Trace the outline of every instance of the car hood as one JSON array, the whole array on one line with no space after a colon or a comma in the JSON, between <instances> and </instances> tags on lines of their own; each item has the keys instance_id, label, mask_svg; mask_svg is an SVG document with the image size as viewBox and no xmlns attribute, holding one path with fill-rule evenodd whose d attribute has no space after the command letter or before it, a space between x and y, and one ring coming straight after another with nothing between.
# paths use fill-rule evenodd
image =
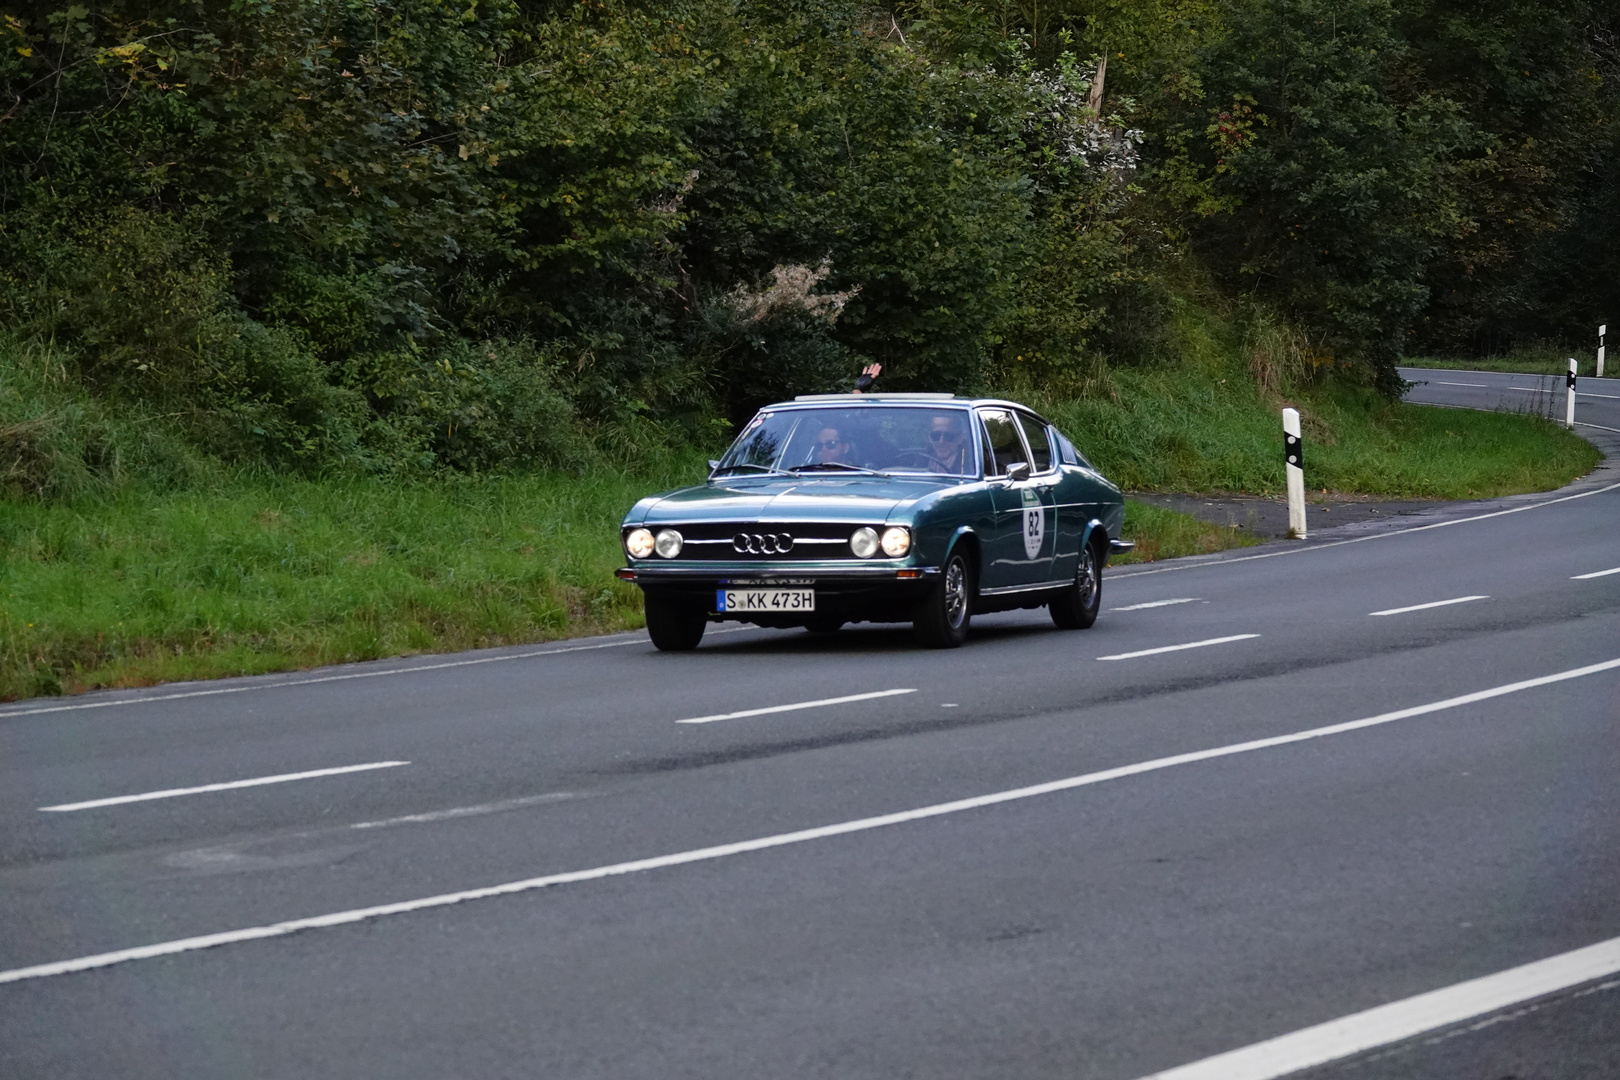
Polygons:
<instances>
[{"instance_id":1,"label":"car hood","mask_svg":"<svg viewBox=\"0 0 1620 1080\"><path fill-rule=\"evenodd\" d=\"M958 479L921 476L891 477L837 475L808 477L727 477L658 495L640 502L629 518L635 523L654 524L710 520L723 521L775 520L883 521L895 506L962 481Z\"/></svg>"}]
</instances>

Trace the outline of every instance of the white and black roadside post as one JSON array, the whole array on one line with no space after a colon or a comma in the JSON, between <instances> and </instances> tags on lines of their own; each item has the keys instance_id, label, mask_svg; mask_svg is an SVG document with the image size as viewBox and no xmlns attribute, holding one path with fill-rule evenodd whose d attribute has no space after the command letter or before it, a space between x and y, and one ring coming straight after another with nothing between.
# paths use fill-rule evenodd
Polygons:
<instances>
[{"instance_id":1,"label":"white and black roadside post","mask_svg":"<svg viewBox=\"0 0 1620 1080\"><path fill-rule=\"evenodd\" d=\"M1606 324L1601 324L1598 330L1599 341L1596 356L1595 377L1601 378L1604 374L1605 354L1605 347L1604 340L1606 332Z\"/></svg>"},{"instance_id":2,"label":"white and black roadside post","mask_svg":"<svg viewBox=\"0 0 1620 1080\"><path fill-rule=\"evenodd\" d=\"M1578 364L1574 358L1570 358L1568 371L1566 377L1567 398L1566 417L1566 426L1572 430L1575 425L1575 404Z\"/></svg>"},{"instance_id":3,"label":"white and black roadside post","mask_svg":"<svg viewBox=\"0 0 1620 1080\"><path fill-rule=\"evenodd\" d=\"M1295 538L1306 539L1307 531L1300 418L1295 408L1286 408L1282 411L1285 440L1285 466L1289 507L1289 520L1290 532Z\"/></svg>"}]
</instances>

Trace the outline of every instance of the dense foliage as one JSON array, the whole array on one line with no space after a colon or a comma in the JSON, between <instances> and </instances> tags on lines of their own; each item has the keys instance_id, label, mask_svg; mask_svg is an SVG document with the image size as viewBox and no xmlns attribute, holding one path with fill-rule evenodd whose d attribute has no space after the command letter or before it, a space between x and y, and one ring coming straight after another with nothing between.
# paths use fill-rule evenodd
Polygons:
<instances>
[{"instance_id":1,"label":"dense foliage","mask_svg":"<svg viewBox=\"0 0 1620 1080\"><path fill-rule=\"evenodd\" d=\"M1073 396L1108 392L1107 366L1166 360L1165 312L1190 281L1217 291L1260 331L1282 319L1297 329L1303 366L1393 389L1395 357L1418 348L1457 353L1589 333L1589 324L1620 316L1614 116L1620 72L1613 11L1590 0L1141 0L776 0L473 0L38 0L0 5L0 320L11 341L0 362L0 478L12 492L78 491L144 455L179 476L192 449L272 469L403 471L561 465L702 437L771 397L845 386L864 363L882 361L888 389L1026 386ZM185 448L157 449L147 419L175 433Z\"/></svg>"}]
</instances>

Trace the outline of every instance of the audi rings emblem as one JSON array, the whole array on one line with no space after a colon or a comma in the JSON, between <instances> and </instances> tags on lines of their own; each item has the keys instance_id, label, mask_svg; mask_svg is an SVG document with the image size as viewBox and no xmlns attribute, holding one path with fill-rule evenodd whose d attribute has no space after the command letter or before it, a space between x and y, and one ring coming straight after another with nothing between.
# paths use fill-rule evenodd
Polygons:
<instances>
[{"instance_id":1,"label":"audi rings emblem","mask_svg":"<svg viewBox=\"0 0 1620 1080\"><path fill-rule=\"evenodd\" d=\"M759 534L739 533L733 538L733 547L738 553L757 554L779 554L791 551L794 541L790 533Z\"/></svg>"}]
</instances>

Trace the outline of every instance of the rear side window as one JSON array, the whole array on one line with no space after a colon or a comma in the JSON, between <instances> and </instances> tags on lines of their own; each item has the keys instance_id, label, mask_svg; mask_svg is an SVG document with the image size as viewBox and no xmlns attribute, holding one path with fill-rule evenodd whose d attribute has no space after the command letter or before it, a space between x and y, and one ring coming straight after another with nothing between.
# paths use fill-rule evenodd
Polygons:
<instances>
[{"instance_id":1,"label":"rear side window","mask_svg":"<svg viewBox=\"0 0 1620 1080\"><path fill-rule=\"evenodd\" d=\"M1032 469L1037 473L1044 473L1052 468L1053 456L1045 424L1024 413L1017 413L1018 419L1022 426L1030 452Z\"/></svg>"},{"instance_id":2,"label":"rear side window","mask_svg":"<svg viewBox=\"0 0 1620 1080\"><path fill-rule=\"evenodd\" d=\"M1026 451L1011 414L1003 410L987 410L980 413L986 437L986 458L985 467L986 475L993 476L1005 475L1012 464L1027 461Z\"/></svg>"},{"instance_id":3,"label":"rear side window","mask_svg":"<svg viewBox=\"0 0 1620 1080\"><path fill-rule=\"evenodd\" d=\"M1081 454L1068 438L1054 428L1052 429L1062 460L1067 464L1078 465L1088 468L1092 467L1090 462Z\"/></svg>"}]
</instances>

